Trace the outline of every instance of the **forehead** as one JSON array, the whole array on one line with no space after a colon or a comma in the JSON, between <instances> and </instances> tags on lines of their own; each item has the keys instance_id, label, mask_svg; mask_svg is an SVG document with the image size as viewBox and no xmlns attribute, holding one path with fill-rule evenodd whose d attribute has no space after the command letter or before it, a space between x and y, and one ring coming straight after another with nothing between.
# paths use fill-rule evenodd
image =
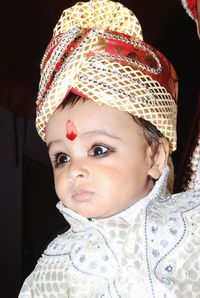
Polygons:
<instances>
[{"instance_id":1,"label":"forehead","mask_svg":"<svg viewBox=\"0 0 200 298\"><path fill-rule=\"evenodd\" d=\"M46 132L47 140L49 136L60 135L63 130L63 135L66 131L66 124L68 120L73 121L76 127L78 135L86 131L90 130L94 130L105 129L109 133L114 132L118 134L125 134L136 133L141 132L141 128L137 125L130 114L126 112L120 111L107 105L99 105L89 100L77 102L74 106L67 106L63 109L57 110L51 117L47 125Z\"/></svg>"}]
</instances>

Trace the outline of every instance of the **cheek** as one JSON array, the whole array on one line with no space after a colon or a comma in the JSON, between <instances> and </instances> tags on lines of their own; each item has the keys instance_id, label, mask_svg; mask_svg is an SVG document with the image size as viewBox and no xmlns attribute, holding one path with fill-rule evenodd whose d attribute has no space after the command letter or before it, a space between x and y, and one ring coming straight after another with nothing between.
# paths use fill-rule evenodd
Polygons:
<instances>
[{"instance_id":1,"label":"cheek","mask_svg":"<svg viewBox=\"0 0 200 298\"><path fill-rule=\"evenodd\" d=\"M97 176L96 177L96 181L100 187L101 185L103 190L106 194L111 193L117 193L126 191L127 187L130 183L130 176L128 175L128 171L121 166L106 166L108 167L103 167L99 172L98 177L97 174L97 170L93 177Z\"/></svg>"},{"instance_id":2,"label":"cheek","mask_svg":"<svg viewBox=\"0 0 200 298\"><path fill-rule=\"evenodd\" d=\"M142 192L145 187L148 180L148 168L146 164L144 159L139 159L135 161L133 161L127 160L126 164L121 164L119 168L112 171L111 178L111 184L113 180L114 181L115 181L116 188L117 190L125 195L129 195L130 193L135 194Z\"/></svg>"},{"instance_id":3,"label":"cheek","mask_svg":"<svg viewBox=\"0 0 200 298\"><path fill-rule=\"evenodd\" d=\"M65 176L61 174L63 173L55 174L54 172L54 179L55 189L56 193L60 200L62 200L65 196L65 195L67 192L67 185L66 181L67 182L65 178L63 177Z\"/></svg>"}]
</instances>

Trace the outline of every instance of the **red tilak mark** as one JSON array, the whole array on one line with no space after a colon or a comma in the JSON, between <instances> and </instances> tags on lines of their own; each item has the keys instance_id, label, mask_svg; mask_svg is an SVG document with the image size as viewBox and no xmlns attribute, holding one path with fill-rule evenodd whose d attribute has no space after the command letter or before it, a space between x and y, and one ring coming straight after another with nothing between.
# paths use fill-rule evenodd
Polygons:
<instances>
[{"instance_id":1,"label":"red tilak mark","mask_svg":"<svg viewBox=\"0 0 200 298\"><path fill-rule=\"evenodd\" d=\"M69 120L67 121L66 130L66 138L67 138L72 141L77 137L77 130L73 121Z\"/></svg>"}]
</instances>

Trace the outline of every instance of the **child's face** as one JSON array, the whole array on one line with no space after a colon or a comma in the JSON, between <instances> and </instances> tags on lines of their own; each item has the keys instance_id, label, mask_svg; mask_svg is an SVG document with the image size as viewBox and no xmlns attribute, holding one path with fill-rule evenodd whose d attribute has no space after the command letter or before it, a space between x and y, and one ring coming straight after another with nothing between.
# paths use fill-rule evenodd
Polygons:
<instances>
[{"instance_id":1,"label":"child's face","mask_svg":"<svg viewBox=\"0 0 200 298\"><path fill-rule=\"evenodd\" d=\"M141 128L137 125L129 114L107 106L105 105L101 106L91 101L87 100L84 102L79 102L73 107L68 106L61 110L57 110L52 116L47 124L46 135L50 158L52 162L54 174L56 193L65 206L86 217L91 218L97 217L97 218L110 216L124 210L141 198L148 194L152 187L152 181L148 174L151 163L150 151L145 139ZM69 131L68 123L72 123L73 128L77 135L73 141L65 136Z\"/></svg>"}]
</instances>

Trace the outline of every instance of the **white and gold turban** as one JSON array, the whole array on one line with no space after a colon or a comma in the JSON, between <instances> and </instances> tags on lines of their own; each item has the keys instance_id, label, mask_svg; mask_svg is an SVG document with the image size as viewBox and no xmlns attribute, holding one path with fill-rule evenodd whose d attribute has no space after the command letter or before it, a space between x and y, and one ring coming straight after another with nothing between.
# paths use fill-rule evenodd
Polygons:
<instances>
[{"instance_id":1,"label":"white and gold turban","mask_svg":"<svg viewBox=\"0 0 200 298\"><path fill-rule=\"evenodd\" d=\"M64 11L54 30L53 37L48 45L41 63L41 75L37 103L36 125L39 135L45 141L45 127L50 117L66 97L70 91L90 99L99 104L106 104L151 122L159 129L170 142L171 149L175 150L176 146L177 84L177 76L170 62L158 51L143 41L141 27L135 15L128 9L119 3L108 0L92 0L88 2L80 2Z\"/></svg>"}]
</instances>

